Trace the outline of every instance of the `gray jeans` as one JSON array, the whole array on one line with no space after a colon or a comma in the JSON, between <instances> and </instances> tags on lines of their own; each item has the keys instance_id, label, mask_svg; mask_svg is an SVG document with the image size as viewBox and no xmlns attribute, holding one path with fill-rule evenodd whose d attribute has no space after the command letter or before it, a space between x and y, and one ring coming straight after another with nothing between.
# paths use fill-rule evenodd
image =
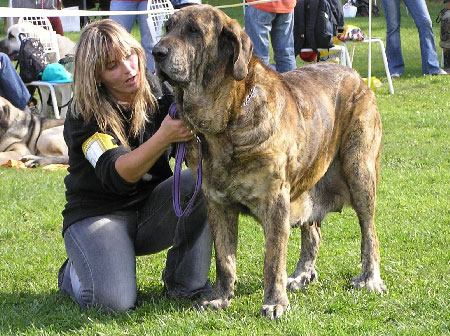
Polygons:
<instances>
[{"instance_id":1,"label":"gray jeans","mask_svg":"<svg viewBox=\"0 0 450 336\"><path fill-rule=\"evenodd\" d=\"M135 307L137 296L136 273L136 256L152 254L171 247L168 253L163 278L166 293L170 296L190 298L199 294L206 294L212 289L208 277L211 260L212 241L208 223L206 219L206 209L201 195L198 195L189 217L179 219L174 212L172 202L172 177L162 183L152 192L139 211L119 211L103 216L86 218L72 225L65 231L64 240L69 261L65 269L60 287L61 291L75 299L81 307L98 306L121 313ZM182 174L181 185L181 201L184 208L193 193L195 182L189 170L184 170Z\"/></svg>"}]
</instances>

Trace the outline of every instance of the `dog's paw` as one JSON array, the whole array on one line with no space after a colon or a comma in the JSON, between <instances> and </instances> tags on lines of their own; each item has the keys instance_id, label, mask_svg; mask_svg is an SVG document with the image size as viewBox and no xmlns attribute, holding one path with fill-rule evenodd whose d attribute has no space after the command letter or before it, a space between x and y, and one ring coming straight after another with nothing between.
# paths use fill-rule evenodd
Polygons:
<instances>
[{"instance_id":1,"label":"dog's paw","mask_svg":"<svg viewBox=\"0 0 450 336\"><path fill-rule=\"evenodd\" d=\"M227 308L231 305L231 300L229 299L218 298L212 299L204 298L206 299L200 299L194 307L195 310L204 311L209 309L214 310L226 309Z\"/></svg>"},{"instance_id":2,"label":"dog's paw","mask_svg":"<svg viewBox=\"0 0 450 336\"><path fill-rule=\"evenodd\" d=\"M32 155L28 155L24 156L20 159L25 165L28 168L44 167L53 164L68 164L68 156L54 156L44 157Z\"/></svg>"},{"instance_id":3,"label":"dog's paw","mask_svg":"<svg viewBox=\"0 0 450 336\"><path fill-rule=\"evenodd\" d=\"M318 275L317 277L317 273L313 268L311 271L307 272L303 272L298 275L299 276L294 276L294 274L288 277L287 282L287 289L295 291L300 289L315 281L317 281Z\"/></svg>"},{"instance_id":4,"label":"dog's paw","mask_svg":"<svg viewBox=\"0 0 450 336\"><path fill-rule=\"evenodd\" d=\"M24 163L27 168L35 168L39 166L40 166L40 160L43 158L38 156L32 155L26 155L21 158L20 161Z\"/></svg>"},{"instance_id":5,"label":"dog's paw","mask_svg":"<svg viewBox=\"0 0 450 336\"><path fill-rule=\"evenodd\" d=\"M355 289L360 289L364 287L370 291L373 292L383 293L387 292L387 288L380 277L368 277L361 274L351 279L351 281Z\"/></svg>"},{"instance_id":6,"label":"dog's paw","mask_svg":"<svg viewBox=\"0 0 450 336\"><path fill-rule=\"evenodd\" d=\"M272 320L281 318L284 313L289 311L290 310L290 306L289 302L286 304L264 304L261 309L261 315L268 318L268 319Z\"/></svg>"}]
</instances>

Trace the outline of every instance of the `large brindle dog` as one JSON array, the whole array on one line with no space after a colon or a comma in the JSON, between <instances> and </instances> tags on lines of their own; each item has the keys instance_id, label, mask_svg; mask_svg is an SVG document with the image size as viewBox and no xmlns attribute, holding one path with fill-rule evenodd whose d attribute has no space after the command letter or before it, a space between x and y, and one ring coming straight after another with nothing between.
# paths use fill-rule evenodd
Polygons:
<instances>
[{"instance_id":1,"label":"large brindle dog","mask_svg":"<svg viewBox=\"0 0 450 336\"><path fill-rule=\"evenodd\" d=\"M159 76L173 85L180 117L188 126L198 131L203 144L203 190L215 245L217 278L212 294L199 302L200 308L227 308L233 296L236 277L236 256L238 232L238 217L240 213L250 214L262 224L265 237L264 282L264 298L262 314L272 319L279 317L290 307L285 288L296 290L317 279L315 265L320 239L320 224L328 212L341 210L344 205L350 205L357 212L362 236L361 252L362 272L351 280L355 288L365 287L371 291L382 292L387 290L380 276L380 256L374 221L381 143L381 122L374 95L354 70L334 64L309 65L284 74L278 74L262 64L260 60L252 55L252 43L236 21L209 5L189 6L175 13L166 23L167 34L153 50ZM296 269L288 278L286 272L287 244L291 227L301 226L301 254ZM188 155L188 163L195 167L197 156L194 145Z\"/></svg>"}]
</instances>

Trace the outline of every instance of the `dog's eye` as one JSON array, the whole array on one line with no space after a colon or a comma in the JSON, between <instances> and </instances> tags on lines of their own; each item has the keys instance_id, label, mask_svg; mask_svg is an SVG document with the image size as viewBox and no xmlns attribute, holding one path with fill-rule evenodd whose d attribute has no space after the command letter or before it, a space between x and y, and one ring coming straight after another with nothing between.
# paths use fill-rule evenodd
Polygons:
<instances>
[{"instance_id":1,"label":"dog's eye","mask_svg":"<svg viewBox=\"0 0 450 336\"><path fill-rule=\"evenodd\" d=\"M188 25L187 27L187 31L192 34L196 34L200 32L200 31L196 26L192 25Z\"/></svg>"},{"instance_id":2,"label":"dog's eye","mask_svg":"<svg viewBox=\"0 0 450 336\"><path fill-rule=\"evenodd\" d=\"M8 39L12 39L15 38L13 34L11 33L8 34Z\"/></svg>"},{"instance_id":3,"label":"dog's eye","mask_svg":"<svg viewBox=\"0 0 450 336\"><path fill-rule=\"evenodd\" d=\"M171 28L169 24L165 24L165 32L166 34L169 33L170 29Z\"/></svg>"}]
</instances>

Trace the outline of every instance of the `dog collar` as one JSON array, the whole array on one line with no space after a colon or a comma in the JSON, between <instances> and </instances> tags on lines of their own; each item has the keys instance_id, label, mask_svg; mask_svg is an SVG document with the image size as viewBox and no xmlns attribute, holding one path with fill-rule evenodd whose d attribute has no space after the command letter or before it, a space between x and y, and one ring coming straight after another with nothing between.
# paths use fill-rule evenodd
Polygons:
<instances>
[{"instance_id":1,"label":"dog collar","mask_svg":"<svg viewBox=\"0 0 450 336\"><path fill-rule=\"evenodd\" d=\"M249 93L246 98L243 104L241 105L244 107L248 106L248 105L254 94L255 88L255 87L254 85L251 89L250 87Z\"/></svg>"}]
</instances>

